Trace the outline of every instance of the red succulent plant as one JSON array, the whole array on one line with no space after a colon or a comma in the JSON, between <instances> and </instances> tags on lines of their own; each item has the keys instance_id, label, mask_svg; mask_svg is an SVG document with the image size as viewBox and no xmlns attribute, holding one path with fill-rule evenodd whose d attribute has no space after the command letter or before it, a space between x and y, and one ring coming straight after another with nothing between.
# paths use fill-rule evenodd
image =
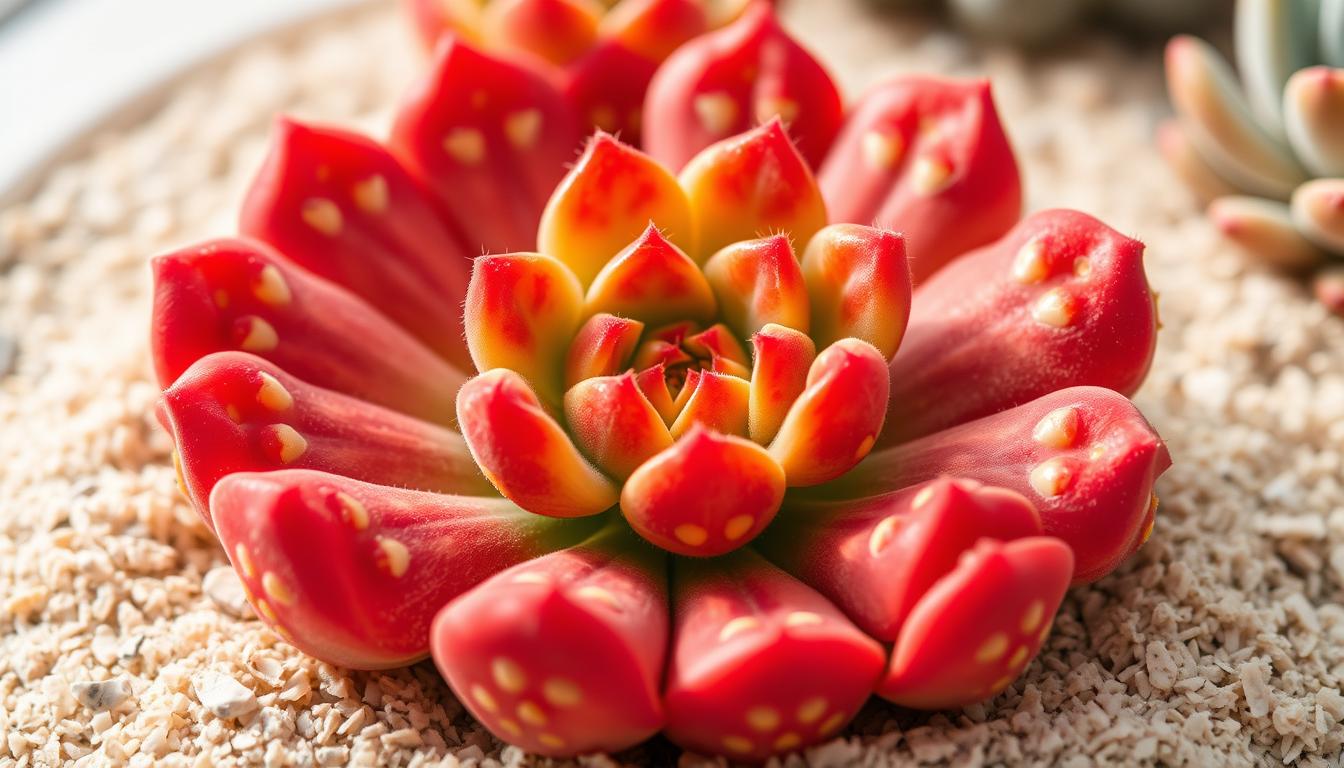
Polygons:
<instances>
[{"instance_id":1,"label":"red succulent plant","mask_svg":"<svg viewBox=\"0 0 1344 768\"><path fill-rule=\"evenodd\" d=\"M1017 170L985 85L906 77L875 89L841 126L835 87L797 46L750 42L764 13L753 6L737 23L683 46L653 79L643 151L599 131L565 172L584 125L548 76L450 40L402 109L387 143L285 120L242 211L242 239L212 241L157 258L152 345L183 491L221 540L259 616L296 647L333 663L374 670L432 655L460 700L499 738L546 755L625 749L660 731L685 748L757 761L837 733L872 693L914 708L961 706L1001 692L1039 650L1068 584L1103 577L1147 540L1157 507L1152 484L1170 462L1162 441L1127 398L1147 374L1158 326L1138 243L1080 212L1046 211L1021 220ZM755 119L745 105L765 99L794 120Z\"/></svg>"}]
</instances>

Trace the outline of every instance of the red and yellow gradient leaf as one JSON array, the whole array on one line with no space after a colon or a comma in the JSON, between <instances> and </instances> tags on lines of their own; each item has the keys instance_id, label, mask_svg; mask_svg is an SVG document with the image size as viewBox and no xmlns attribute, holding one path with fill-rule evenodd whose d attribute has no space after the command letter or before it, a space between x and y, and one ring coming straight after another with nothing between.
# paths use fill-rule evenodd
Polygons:
<instances>
[{"instance_id":1,"label":"red and yellow gradient leaf","mask_svg":"<svg viewBox=\"0 0 1344 768\"><path fill-rule=\"evenodd\" d=\"M453 397L466 376L430 351L419 341L353 294L296 266L262 244L243 240L221 239L199 244L153 259L154 298L150 337L159 384L166 387L201 357L217 351L242 350L261 356L308 382L439 423L454 424Z\"/></svg>"},{"instance_id":2,"label":"red and yellow gradient leaf","mask_svg":"<svg viewBox=\"0 0 1344 768\"><path fill-rule=\"evenodd\" d=\"M980 701L1000 692L1018 677L1048 635L1052 619L1067 589L1074 564L1069 547L1056 538L1034 537L1005 542L983 540L963 556L952 572L932 587L910 614L893 651L889 667L877 688L878 694L898 704L921 709L948 709Z\"/></svg>"},{"instance_id":3,"label":"red and yellow gradient leaf","mask_svg":"<svg viewBox=\"0 0 1344 768\"><path fill-rule=\"evenodd\" d=\"M890 231L854 224L835 224L822 229L805 248L801 270L805 279L812 313L811 336L819 346L826 347L844 338L857 338L872 344L889 361L900 346L910 313L911 285L903 236Z\"/></svg>"},{"instance_id":4,"label":"red and yellow gradient leaf","mask_svg":"<svg viewBox=\"0 0 1344 768\"><path fill-rule=\"evenodd\" d=\"M1031 215L999 242L962 257L916 290L909 328L891 367L892 395L887 427L880 444L891 445L1003 410L1066 387L1091 384L1130 395L1145 378L1156 347L1157 309L1143 269L1143 245L1085 214L1067 210L1050 210Z\"/></svg>"},{"instance_id":5,"label":"red and yellow gradient leaf","mask_svg":"<svg viewBox=\"0 0 1344 768\"><path fill-rule=\"evenodd\" d=\"M753 336L754 362L750 380L749 421L749 436L756 442L766 446L774 438L793 404L807 387L808 374L816 356L815 344L809 336L794 329L769 323Z\"/></svg>"},{"instance_id":6,"label":"red and yellow gradient leaf","mask_svg":"<svg viewBox=\"0 0 1344 768\"><path fill-rule=\"evenodd\" d=\"M490 0L485 4L480 23L483 39L488 40L492 48L505 53L525 58L535 56L553 65L563 66L575 60L593 45L597 38L598 25L605 9L595 0Z\"/></svg>"},{"instance_id":7,"label":"red and yellow gradient leaf","mask_svg":"<svg viewBox=\"0 0 1344 768\"><path fill-rule=\"evenodd\" d=\"M642 545L621 527L611 526L583 544L510 568L445 606L433 624L429 642L437 665L463 704L496 736L536 754L557 757L596 752L612 752L631 747L656 733L664 722L659 687L667 649L668 611L665 555Z\"/></svg>"},{"instance_id":8,"label":"red and yellow gradient leaf","mask_svg":"<svg viewBox=\"0 0 1344 768\"><path fill-rule=\"evenodd\" d=\"M164 392L159 405L159 418L174 440L182 489L208 524L212 519L207 504L214 485L229 473L297 468L315 469L373 482L440 492L474 495L492 493L459 435L451 430L303 382L269 361L241 352L219 352L200 359Z\"/></svg>"},{"instance_id":9,"label":"red and yellow gradient leaf","mask_svg":"<svg viewBox=\"0 0 1344 768\"><path fill-rule=\"evenodd\" d=\"M763 448L745 439L716 433L697 426L675 443L638 467L627 480L621 493L621 511L633 529L647 540L669 552L696 557L709 557L731 551L752 540L773 518L784 495L784 472Z\"/></svg>"},{"instance_id":10,"label":"red and yellow gradient leaf","mask_svg":"<svg viewBox=\"0 0 1344 768\"><path fill-rule=\"evenodd\" d=\"M513 565L575 543L592 530L597 521L557 521L527 513L504 499L447 495L376 485L308 469L259 473L235 473L221 480L210 497L217 533L258 615L300 651L337 665L359 669L383 669L403 666L428 655L430 624L441 606L491 575Z\"/></svg>"},{"instance_id":11,"label":"red and yellow gradient leaf","mask_svg":"<svg viewBox=\"0 0 1344 768\"><path fill-rule=\"evenodd\" d=\"M885 358L871 345L857 339L842 339L819 354L809 369L805 390L793 403L768 450L784 469L790 486L810 486L829 481L847 472L868 454L883 426L889 387Z\"/></svg>"},{"instance_id":12,"label":"red and yellow gradient leaf","mask_svg":"<svg viewBox=\"0 0 1344 768\"><path fill-rule=\"evenodd\" d=\"M826 207L811 171L790 140L779 120L773 119L760 127L709 146L693 158L681 173L680 182L688 197L697 233L700 262L732 243L779 233L789 236L795 243L804 244L827 223Z\"/></svg>"},{"instance_id":13,"label":"red and yellow gradient leaf","mask_svg":"<svg viewBox=\"0 0 1344 768\"><path fill-rule=\"evenodd\" d=\"M464 321L469 349L478 370L484 372L500 368L512 369L523 375L535 390L551 404L558 404L563 394L564 371L569 345L580 325L583 307L582 289L573 275L561 262L535 253L515 253L496 256L482 256L475 261L464 310Z\"/></svg>"},{"instance_id":14,"label":"red and yellow gradient leaf","mask_svg":"<svg viewBox=\"0 0 1344 768\"><path fill-rule=\"evenodd\" d=\"M861 633L831 602L749 550L742 550L715 561L678 560L674 563L672 651L665 689L666 737L686 749L756 762L828 739L849 722L868 697L884 668L885 654L880 644Z\"/></svg>"},{"instance_id":15,"label":"red and yellow gradient leaf","mask_svg":"<svg viewBox=\"0 0 1344 768\"><path fill-rule=\"evenodd\" d=\"M1104 576L1137 550L1151 533L1157 503L1152 484L1172 463L1165 444L1132 403L1112 390L1095 387L1076 387L1056 392L1020 406L901 445L875 452L849 474L819 492L831 496L866 496L901 489L947 474L1011 489L1029 498L1039 509L1045 533L1062 539L1072 550L1078 563L1074 581L1089 582Z\"/></svg>"},{"instance_id":16,"label":"red and yellow gradient leaf","mask_svg":"<svg viewBox=\"0 0 1344 768\"><path fill-rule=\"evenodd\" d=\"M636 320L655 326L674 321L689 320L705 322L714 318L717 308L713 290L697 264L680 249L664 238L651 222L636 239L612 258L593 279L588 289L584 307L584 314L606 313Z\"/></svg>"},{"instance_id":17,"label":"red and yellow gradient leaf","mask_svg":"<svg viewBox=\"0 0 1344 768\"><path fill-rule=\"evenodd\" d=\"M309 126L283 117L276 122L269 155L250 188L240 216L240 232L270 244L295 263L357 294L462 371L473 370L463 338L460 305L464 297L475 247L467 249L426 192L380 144L361 135L338 129Z\"/></svg>"},{"instance_id":18,"label":"red and yellow gradient leaf","mask_svg":"<svg viewBox=\"0 0 1344 768\"><path fill-rule=\"evenodd\" d=\"M723 319L739 338L747 339L768 324L773 323L805 332L809 330L809 307L808 292L800 266L787 236L777 235L771 237L735 243L720 250L705 263L704 272L714 290Z\"/></svg>"},{"instance_id":19,"label":"red and yellow gradient leaf","mask_svg":"<svg viewBox=\"0 0 1344 768\"><path fill-rule=\"evenodd\" d=\"M660 415L665 423L670 426L681 410L670 392L666 378L666 368L661 362L652 366L644 368L635 374L636 383L645 397Z\"/></svg>"},{"instance_id":20,"label":"red and yellow gradient leaf","mask_svg":"<svg viewBox=\"0 0 1344 768\"><path fill-rule=\"evenodd\" d=\"M573 109L547 78L525 66L483 53L460 39L448 37L440 41L432 66L401 103L389 144L402 163L434 193L473 251L504 252L533 248L543 208L582 141L582 127Z\"/></svg>"},{"instance_id":21,"label":"red and yellow gradient leaf","mask_svg":"<svg viewBox=\"0 0 1344 768\"><path fill-rule=\"evenodd\" d=\"M746 352L741 343L723 323L717 323L701 331L685 336L682 343L685 348L701 358L715 361L724 360L739 364L744 368L749 362Z\"/></svg>"},{"instance_id":22,"label":"red and yellow gradient leaf","mask_svg":"<svg viewBox=\"0 0 1344 768\"><path fill-rule=\"evenodd\" d=\"M910 272L916 286L956 256L997 239L1011 228L1021 214L1022 194L1016 159L1000 124L987 81L961 81L923 76L902 76L880 84L859 100L817 175L833 221L877 226L903 233L911 259Z\"/></svg>"},{"instance_id":23,"label":"red and yellow gradient leaf","mask_svg":"<svg viewBox=\"0 0 1344 768\"><path fill-rule=\"evenodd\" d=\"M696 245L690 206L685 193L671 173L646 155L605 133L600 132L590 140L578 162L555 190L545 208L537 238L539 250L566 263L586 287L604 267L651 226L655 227L680 248L694 253Z\"/></svg>"},{"instance_id":24,"label":"red and yellow gradient leaf","mask_svg":"<svg viewBox=\"0 0 1344 768\"><path fill-rule=\"evenodd\" d=\"M699 426L722 434L746 437L748 433L750 386L746 380L734 375L710 370L701 370L692 378L688 378L683 389L690 392L689 397L684 403L670 429L673 438L679 438Z\"/></svg>"},{"instance_id":25,"label":"red and yellow gradient leaf","mask_svg":"<svg viewBox=\"0 0 1344 768\"><path fill-rule=\"evenodd\" d=\"M617 478L626 478L644 461L673 444L673 438L659 413L641 391L633 373L628 372L620 375L589 378L578 383L565 394L564 409L569 431L584 454L608 474Z\"/></svg>"},{"instance_id":26,"label":"red and yellow gradient leaf","mask_svg":"<svg viewBox=\"0 0 1344 768\"><path fill-rule=\"evenodd\" d=\"M522 376L508 369L494 369L481 374L465 384L459 393L457 402L460 428L473 457L485 475L503 495L530 512L553 517L581 517L600 513L617 503L618 490L610 481L588 463L561 426L548 414Z\"/></svg>"},{"instance_id":27,"label":"red and yellow gradient leaf","mask_svg":"<svg viewBox=\"0 0 1344 768\"><path fill-rule=\"evenodd\" d=\"M655 61L662 61L681 45L709 30L710 21L704 0L623 0L614 6L601 22L599 32L603 37L618 42L628 49Z\"/></svg>"},{"instance_id":28,"label":"red and yellow gradient leaf","mask_svg":"<svg viewBox=\"0 0 1344 768\"><path fill-rule=\"evenodd\" d=\"M567 390L585 379L601 376L611 376L625 370L633 355L645 325L640 322L603 313L599 313L589 318L580 329L570 344L565 365L565 386Z\"/></svg>"},{"instance_id":29,"label":"red and yellow gradient leaf","mask_svg":"<svg viewBox=\"0 0 1344 768\"><path fill-rule=\"evenodd\" d=\"M730 25L683 45L660 67L649 86L645 106L643 142L652 156L672 169L680 168L699 152L714 143L777 118L787 124L802 154L813 166L820 164L841 126L843 107L839 92L824 68L781 27L769 2L755 2Z\"/></svg>"},{"instance_id":30,"label":"red and yellow gradient leaf","mask_svg":"<svg viewBox=\"0 0 1344 768\"><path fill-rule=\"evenodd\" d=\"M908 615L935 583L955 570L962 555L983 538L1008 541L1041 534L1042 525L1035 507L1022 495L1006 489L983 486L976 481L944 477L917 487L852 501L825 502L789 500L768 531L757 540L756 549L784 569L830 599L866 632L881 641L897 641Z\"/></svg>"}]
</instances>

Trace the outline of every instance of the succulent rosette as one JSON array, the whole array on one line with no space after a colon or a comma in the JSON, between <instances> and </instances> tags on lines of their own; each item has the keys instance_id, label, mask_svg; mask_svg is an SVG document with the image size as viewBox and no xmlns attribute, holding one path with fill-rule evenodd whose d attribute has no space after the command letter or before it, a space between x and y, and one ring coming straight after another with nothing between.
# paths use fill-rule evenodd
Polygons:
<instances>
[{"instance_id":1,"label":"succulent rosette","mask_svg":"<svg viewBox=\"0 0 1344 768\"><path fill-rule=\"evenodd\" d=\"M844 122L811 114L836 91L816 62L772 42L773 90L739 89L755 66L728 47L735 25L683 46L655 77L646 106L664 116L641 150L601 131L587 139L561 91L534 70L450 40L401 108L387 142L284 119L241 212L241 238L211 241L156 258L151 344L183 491L222 542L259 617L303 652L362 670L398 666L432 655L456 695L493 734L530 751L555 756L624 749L660 732L684 748L752 761L818 742L841 730L873 692L906 707L946 708L983 700L1004 689L1039 651L1068 585L1106 575L1147 540L1157 507L1152 484L1170 463L1164 443L1127 398L1145 378L1158 325L1138 243L1079 211L1043 211L1021 221L1018 171L984 84L904 77L874 89ZM794 121L747 118L744 105L767 97Z\"/></svg>"},{"instance_id":2,"label":"succulent rosette","mask_svg":"<svg viewBox=\"0 0 1344 768\"><path fill-rule=\"evenodd\" d=\"M1238 0L1236 7L1236 59L1241 80L1218 51L1201 39L1185 36L1172 39L1166 50L1168 88L1179 119L1161 127L1159 145L1171 166L1197 196L1209 204L1209 213L1224 235L1268 263L1299 271L1318 266L1329 256L1344 258L1344 3L1340 0ZM1326 305L1344 315L1344 268L1336 266L1317 277L1317 294Z\"/></svg>"}]
</instances>

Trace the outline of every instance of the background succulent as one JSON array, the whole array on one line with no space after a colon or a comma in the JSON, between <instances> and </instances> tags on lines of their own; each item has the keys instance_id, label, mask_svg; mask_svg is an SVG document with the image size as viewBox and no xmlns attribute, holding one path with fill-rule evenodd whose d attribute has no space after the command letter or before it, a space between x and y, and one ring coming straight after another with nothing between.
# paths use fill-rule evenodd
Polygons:
<instances>
[{"instance_id":1,"label":"background succulent","mask_svg":"<svg viewBox=\"0 0 1344 768\"><path fill-rule=\"evenodd\" d=\"M1344 0L1240 0L1236 8L1235 49L1240 81L1224 57L1209 43L1186 35L1173 39L1166 50L1168 87L1180 121L1163 126L1158 141L1170 164L1198 196L1211 203L1210 214L1224 233L1266 261L1296 270L1318 266L1328 255L1344 256L1344 69ZM1317 278L1317 295L1334 310L1344 311L1337 272Z\"/></svg>"},{"instance_id":2,"label":"background succulent","mask_svg":"<svg viewBox=\"0 0 1344 768\"><path fill-rule=\"evenodd\" d=\"M1229 6L1231 0L946 0L945 7L958 24L979 36L1028 45L1038 45L1060 38L1090 19L1108 27L1117 26L1140 32L1163 34L1197 27L1221 16L1221 11ZM932 9L944 4L941 0L874 0L885 6L913 9Z\"/></svg>"}]
</instances>

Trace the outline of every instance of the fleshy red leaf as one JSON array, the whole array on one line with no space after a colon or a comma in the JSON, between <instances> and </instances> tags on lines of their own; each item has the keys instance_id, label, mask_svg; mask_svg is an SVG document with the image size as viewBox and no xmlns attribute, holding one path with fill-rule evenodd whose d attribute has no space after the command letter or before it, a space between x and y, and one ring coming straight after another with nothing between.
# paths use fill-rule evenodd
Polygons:
<instances>
[{"instance_id":1,"label":"fleshy red leaf","mask_svg":"<svg viewBox=\"0 0 1344 768\"><path fill-rule=\"evenodd\" d=\"M615 526L581 545L521 564L491 579L445 607L434 622L430 642L438 668L473 715L501 738L542 755L561 756L629 748L654 734L664 722L659 687L667 646L668 614L664 555L632 541L628 533Z\"/></svg>"},{"instance_id":2,"label":"fleshy red leaf","mask_svg":"<svg viewBox=\"0 0 1344 768\"><path fill-rule=\"evenodd\" d=\"M270 153L250 189L240 216L240 231L272 245L292 261L361 297L466 373L473 369L463 338L461 310L471 266L469 258L479 252L476 243L467 248L425 191L381 145L361 135L338 129L310 126L282 117L275 125Z\"/></svg>"},{"instance_id":3,"label":"fleshy red leaf","mask_svg":"<svg viewBox=\"0 0 1344 768\"><path fill-rule=\"evenodd\" d=\"M1075 581L1094 581L1112 570L1145 542L1152 529L1156 504L1152 484L1172 463L1165 444L1132 403L1114 391L1095 387L1076 387L1055 392L1021 406L891 448L875 452L847 475L819 490L818 494L862 497L904 488L944 475L963 477L1017 491L1032 501L1040 511L1045 533L1060 538L1072 548L1077 563Z\"/></svg>"},{"instance_id":4,"label":"fleshy red leaf","mask_svg":"<svg viewBox=\"0 0 1344 768\"><path fill-rule=\"evenodd\" d=\"M959 81L920 76L904 76L879 84L859 100L817 175L833 222L873 225L903 234L911 257L911 276L916 286L959 254L997 239L1016 222L1021 212L1022 194L1016 162L997 115L987 81Z\"/></svg>"},{"instance_id":5,"label":"fleshy red leaf","mask_svg":"<svg viewBox=\"0 0 1344 768\"><path fill-rule=\"evenodd\" d=\"M454 423L453 397L466 376L431 352L417 340L353 294L298 267L259 243L227 239L210 241L158 257L152 263L155 281L151 344L160 385L166 387L199 358L216 351L241 350L266 358L307 382L444 424Z\"/></svg>"},{"instance_id":6,"label":"fleshy red leaf","mask_svg":"<svg viewBox=\"0 0 1344 768\"><path fill-rule=\"evenodd\" d=\"M1069 548L1056 538L1034 537L1007 542L983 540L960 560L952 573L935 584L910 614L895 648L886 674L877 689L879 695L901 705L924 709L947 709L983 700L1003 690L1038 652L1051 627L1051 621L1068 586L1074 563Z\"/></svg>"},{"instance_id":7,"label":"fleshy red leaf","mask_svg":"<svg viewBox=\"0 0 1344 768\"><path fill-rule=\"evenodd\" d=\"M891 365L892 390L887 424L879 444L888 445L920 436L1026 402L1065 387L1085 385L1108 387L1127 395L1135 391L1146 376L1156 345L1157 320L1155 304L1143 267L1143 245L1077 211L1053 210L1031 215L999 242L961 258L916 289L906 337Z\"/></svg>"},{"instance_id":8,"label":"fleshy red leaf","mask_svg":"<svg viewBox=\"0 0 1344 768\"><path fill-rule=\"evenodd\" d=\"M298 649L330 663L366 670L402 666L428 654L430 623L441 606L485 578L512 565L574 543L593 529L593 523L563 524L525 512L504 499L445 495L370 484L322 472L284 469L278 472L233 474L220 481L210 498L217 532L257 613Z\"/></svg>"},{"instance_id":9,"label":"fleshy red leaf","mask_svg":"<svg viewBox=\"0 0 1344 768\"><path fill-rule=\"evenodd\" d=\"M545 77L520 64L485 54L459 39L447 37L440 41L432 66L400 106L389 144L402 163L434 192L472 250L494 252L527 250L535 246L538 222L544 206L580 144L583 129L568 102Z\"/></svg>"},{"instance_id":10,"label":"fleshy red leaf","mask_svg":"<svg viewBox=\"0 0 1344 768\"><path fill-rule=\"evenodd\" d=\"M220 352L200 359L164 392L159 409L160 419L171 434L177 449L181 478L190 499L209 524L208 498L216 482L229 473L294 468L316 469L371 482L450 493L475 495L492 493L460 437L453 431L301 381L267 360L239 352Z\"/></svg>"},{"instance_id":11,"label":"fleshy red leaf","mask_svg":"<svg viewBox=\"0 0 1344 768\"><path fill-rule=\"evenodd\" d=\"M814 167L819 165L841 125L843 108L839 92L823 67L780 26L770 3L756 2L731 24L683 45L663 63L650 84L644 106L643 139L649 153L672 169L678 169L709 145L778 117L787 123L801 153Z\"/></svg>"},{"instance_id":12,"label":"fleshy red leaf","mask_svg":"<svg viewBox=\"0 0 1344 768\"><path fill-rule=\"evenodd\" d=\"M1008 540L1041 534L1040 516L1030 502L1018 493L962 479L941 478L930 483L868 498L833 502L790 501L756 545L772 561L832 600L866 632L883 641L896 641L907 616L932 585L955 569L961 556L981 538Z\"/></svg>"},{"instance_id":13,"label":"fleshy red leaf","mask_svg":"<svg viewBox=\"0 0 1344 768\"><path fill-rule=\"evenodd\" d=\"M826 599L747 549L713 561L677 560L674 568L672 649L665 694L668 739L689 750L756 762L826 739L848 722L867 698L886 658L880 644L864 635Z\"/></svg>"}]
</instances>

